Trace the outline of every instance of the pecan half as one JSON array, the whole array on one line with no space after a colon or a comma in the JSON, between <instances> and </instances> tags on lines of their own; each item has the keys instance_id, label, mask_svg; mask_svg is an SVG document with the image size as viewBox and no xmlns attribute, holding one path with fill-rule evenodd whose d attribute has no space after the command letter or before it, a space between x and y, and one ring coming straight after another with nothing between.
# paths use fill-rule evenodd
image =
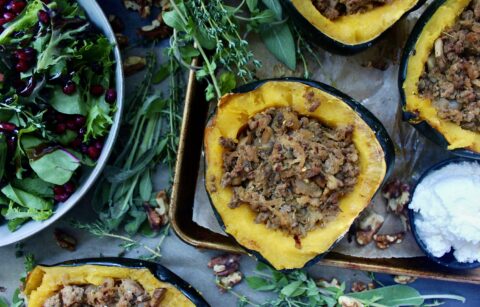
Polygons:
<instances>
[{"instance_id":1,"label":"pecan half","mask_svg":"<svg viewBox=\"0 0 480 307\"><path fill-rule=\"evenodd\" d=\"M393 234L380 234L382 235L376 234L372 237L375 241L376 245L379 249L385 249L389 248L392 244L397 244L402 242L406 233L402 232L401 233Z\"/></svg>"},{"instance_id":2,"label":"pecan half","mask_svg":"<svg viewBox=\"0 0 480 307\"><path fill-rule=\"evenodd\" d=\"M54 237L59 247L60 247L67 250L72 252L76 250L77 240L72 236L63 230L59 228L55 228L54 231Z\"/></svg>"},{"instance_id":3,"label":"pecan half","mask_svg":"<svg viewBox=\"0 0 480 307\"><path fill-rule=\"evenodd\" d=\"M331 281L329 281L325 280L327 279L321 278L316 281L317 286L324 288L332 288L330 287L340 288L340 284L338 280L336 278L332 278Z\"/></svg>"},{"instance_id":4,"label":"pecan half","mask_svg":"<svg viewBox=\"0 0 480 307\"><path fill-rule=\"evenodd\" d=\"M115 33L115 37L118 45L120 49L123 49L129 45L129 40L127 36L121 33Z\"/></svg>"},{"instance_id":5,"label":"pecan half","mask_svg":"<svg viewBox=\"0 0 480 307\"><path fill-rule=\"evenodd\" d=\"M232 254L224 254L213 258L209 261L208 266L209 268L213 269L214 274L218 276L225 276L233 273L234 272L239 270L240 265L239 261L240 259L240 255Z\"/></svg>"},{"instance_id":6,"label":"pecan half","mask_svg":"<svg viewBox=\"0 0 480 307\"><path fill-rule=\"evenodd\" d=\"M404 275L397 275L395 276L394 277L394 281L399 284L408 284L412 283L417 280L417 277Z\"/></svg>"},{"instance_id":7,"label":"pecan half","mask_svg":"<svg viewBox=\"0 0 480 307\"><path fill-rule=\"evenodd\" d=\"M123 69L126 76L129 76L144 69L146 65L146 60L144 57L136 56L130 56L126 58L126 59L123 63Z\"/></svg>"},{"instance_id":8,"label":"pecan half","mask_svg":"<svg viewBox=\"0 0 480 307\"><path fill-rule=\"evenodd\" d=\"M160 228L168 223L168 199L165 191L161 191L157 193L156 200L158 207L154 207L147 203L144 204L144 208L147 214L147 217L150 225L153 230L159 230Z\"/></svg>"},{"instance_id":9,"label":"pecan half","mask_svg":"<svg viewBox=\"0 0 480 307\"><path fill-rule=\"evenodd\" d=\"M338 304L343 307L364 307L364 304L357 300L353 298L345 296L340 296L338 299Z\"/></svg>"},{"instance_id":10,"label":"pecan half","mask_svg":"<svg viewBox=\"0 0 480 307\"><path fill-rule=\"evenodd\" d=\"M111 14L108 16L108 20L111 26L114 33L123 32L125 28L124 24L121 18L113 14Z\"/></svg>"},{"instance_id":11,"label":"pecan half","mask_svg":"<svg viewBox=\"0 0 480 307\"><path fill-rule=\"evenodd\" d=\"M367 290L367 286L364 282L358 281L356 281L352 283L351 292L361 292Z\"/></svg>"},{"instance_id":12,"label":"pecan half","mask_svg":"<svg viewBox=\"0 0 480 307\"><path fill-rule=\"evenodd\" d=\"M355 233L356 242L360 245L364 246L368 244L372 241L373 237L379 230L382 226L384 222L384 217L372 210L368 210L359 217L357 224L357 229Z\"/></svg>"},{"instance_id":13,"label":"pecan half","mask_svg":"<svg viewBox=\"0 0 480 307\"><path fill-rule=\"evenodd\" d=\"M160 40L164 38L169 37L172 33L172 29L163 22L163 19L161 14L159 14L157 18L153 20L151 24L149 25L144 26L138 29L137 33L146 39L151 40Z\"/></svg>"},{"instance_id":14,"label":"pecan half","mask_svg":"<svg viewBox=\"0 0 480 307\"><path fill-rule=\"evenodd\" d=\"M124 5L127 9L138 12L142 18L146 18L150 16L152 4L152 0L123 0Z\"/></svg>"},{"instance_id":15,"label":"pecan half","mask_svg":"<svg viewBox=\"0 0 480 307\"><path fill-rule=\"evenodd\" d=\"M406 183L400 181L400 180L396 179L396 180L390 182L386 184L382 190L382 195L387 201L387 209L395 214L400 215L403 213L406 206L410 200L410 186Z\"/></svg>"}]
</instances>

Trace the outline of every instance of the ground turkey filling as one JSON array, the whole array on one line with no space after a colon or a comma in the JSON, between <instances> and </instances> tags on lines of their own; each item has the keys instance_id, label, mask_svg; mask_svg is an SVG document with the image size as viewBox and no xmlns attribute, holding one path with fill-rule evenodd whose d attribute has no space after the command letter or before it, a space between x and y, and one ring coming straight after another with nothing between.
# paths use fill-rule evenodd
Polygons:
<instances>
[{"instance_id":1,"label":"ground turkey filling","mask_svg":"<svg viewBox=\"0 0 480 307\"><path fill-rule=\"evenodd\" d=\"M431 99L439 117L459 125L463 128L476 132L480 131L480 12L480 0L473 0L459 18L453 27L443 32L441 36L435 41L434 46L418 85L420 94L426 98Z\"/></svg>"},{"instance_id":2,"label":"ground turkey filling","mask_svg":"<svg viewBox=\"0 0 480 307\"><path fill-rule=\"evenodd\" d=\"M270 228L279 229L293 235L299 246L299 238L304 237L309 230L323 226L337 215L339 211L338 203L340 198L351 190L356 183L359 172L358 153L352 141L352 127L332 129L323 125L314 119L302 116L288 108L271 108L256 115L249 120L248 125L238 137L238 145L231 139L221 138L220 143L226 150L223 159L224 175L221 183L223 187L232 186L234 194L229 205L233 209L246 202L257 214L256 222L265 224Z\"/></svg>"},{"instance_id":3,"label":"ground turkey filling","mask_svg":"<svg viewBox=\"0 0 480 307\"><path fill-rule=\"evenodd\" d=\"M355 14L358 13L363 13L373 9L380 6L391 2L395 0L312 0L313 5L315 6L320 13L329 19L334 20L342 16Z\"/></svg>"},{"instance_id":4,"label":"ground turkey filling","mask_svg":"<svg viewBox=\"0 0 480 307\"><path fill-rule=\"evenodd\" d=\"M98 286L90 285L69 285L64 287L54 295L46 300L43 307L69 307L96 306L101 307L106 306L125 307L132 306L155 307L163 306L161 303L167 290L168 289L162 288L155 289L151 297L140 284L130 279L115 280L109 278L104 281L102 285Z\"/></svg>"}]
</instances>

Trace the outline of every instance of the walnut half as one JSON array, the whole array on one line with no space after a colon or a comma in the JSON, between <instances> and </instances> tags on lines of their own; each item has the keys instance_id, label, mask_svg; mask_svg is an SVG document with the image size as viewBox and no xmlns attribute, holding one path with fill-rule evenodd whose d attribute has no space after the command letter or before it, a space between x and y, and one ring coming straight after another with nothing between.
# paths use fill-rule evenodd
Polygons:
<instances>
[{"instance_id":1,"label":"walnut half","mask_svg":"<svg viewBox=\"0 0 480 307\"><path fill-rule=\"evenodd\" d=\"M355 234L356 238L356 241L359 245L364 246L368 244L372 241L373 237L379 230L382 226L384 222L384 217L372 210L368 210L359 217L359 221L357 223L357 229Z\"/></svg>"}]
</instances>

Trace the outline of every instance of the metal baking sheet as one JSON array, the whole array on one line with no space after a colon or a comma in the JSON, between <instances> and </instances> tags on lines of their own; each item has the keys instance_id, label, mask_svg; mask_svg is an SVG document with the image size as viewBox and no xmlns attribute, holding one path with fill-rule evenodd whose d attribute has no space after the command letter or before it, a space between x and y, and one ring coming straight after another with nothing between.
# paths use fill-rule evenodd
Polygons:
<instances>
[{"instance_id":1,"label":"metal baking sheet","mask_svg":"<svg viewBox=\"0 0 480 307\"><path fill-rule=\"evenodd\" d=\"M237 253L246 253L233 239L211 231L195 223L192 219L194 200L197 182L197 177L201 156L204 129L207 121L208 105L204 98L204 84L198 82L191 71L186 92L184 113L178 152L178 157L176 165L176 173L173 185L171 203L169 211L172 227L181 240L198 248ZM480 284L480 269L465 271L454 271L443 268L430 261L426 257L377 259L354 257L330 252L318 265L328 266L391 274L412 276L465 283Z\"/></svg>"}]
</instances>

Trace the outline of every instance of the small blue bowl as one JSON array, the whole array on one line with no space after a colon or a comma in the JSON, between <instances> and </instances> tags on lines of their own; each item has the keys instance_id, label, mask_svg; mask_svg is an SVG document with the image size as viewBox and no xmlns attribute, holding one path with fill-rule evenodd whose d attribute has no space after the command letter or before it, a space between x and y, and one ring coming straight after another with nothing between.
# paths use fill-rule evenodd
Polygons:
<instances>
[{"instance_id":1,"label":"small blue bowl","mask_svg":"<svg viewBox=\"0 0 480 307\"><path fill-rule=\"evenodd\" d=\"M429 252L425 244L420 237L416 228L415 219L420 214L411 209L408 209L409 220L412 232L416 241L418 245L428 258L434 262L444 267L451 269L463 270L470 269L474 269L480 267L480 262L476 261L477 262L467 263L458 262L454 256L452 251L446 254L441 257L436 257ZM480 163L480 162L473 159L459 157L445 160L433 165L425 171L423 173L415 185L412 191L412 199L415 192L416 188L421 181L432 172L442 168L447 165L452 163L471 162Z\"/></svg>"}]
</instances>

